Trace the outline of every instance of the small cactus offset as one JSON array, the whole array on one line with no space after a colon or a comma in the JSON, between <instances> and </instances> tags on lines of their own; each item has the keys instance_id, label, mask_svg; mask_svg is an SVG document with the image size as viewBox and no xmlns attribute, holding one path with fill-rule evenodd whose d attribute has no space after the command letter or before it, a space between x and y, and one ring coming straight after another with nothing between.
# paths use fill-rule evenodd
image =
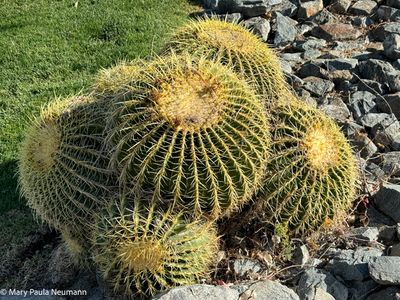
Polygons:
<instances>
[{"instance_id":1,"label":"small cactus offset","mask_svg":"<svg viewBox=\"0 0 400 300\"><path fill-rule=\"evenodd\" d=\"M262 40L252 33L245 27L240 24L236 24L211 18L207 19L192 21L178 29L167 44L163 52L167 54L171 50L177 53L188 52L194 55L206 56L211 59L216 58L225 64L231 65L238 74L244 75L244 77L254 84L258 93L263 95L267 107L271 107L281 96L287 89L284 75L281 69L280 63L278 58L275 54Z\"/></svg>"},{"instance_id":2,"label":"small cactus offset","mask_svg":"<svg viewBox=\"0 0 400 300\"><path fill-rule=\"evenodd\" d=\"M107 140L113 149L112 163L120 175L120 182L126 185L133 183L142 188L155 190L153 200L169 199L168 207L175 204L179 207L184 207L189 214L196 213L217 217L227 213L248 201L260 184L269 153L268 148L270 138L267 118L262 103L245 82L239 78L228 68L218 63L202 58L198 59L188 55L173 55L159 58L147 65L140 77L122 91L123 97L115 95L116 100L109 123L114 125Z\"/></svg>"},{"instance_id":3,"label":"small cactus offset","mask_svg":"<svg viewBox=\"0 0 400 300\"><path fill-rule=\"evenodd\" d=\"M273 141L271 159L267 171L264 187L260 193L256 205L263 209L255 212L259 218L270 223L285 226L290 234L302 234L319 228L324 222L342 218L354 199L358 174L356 161L349 144L335 123L319 110L299 101L292 101L278 106L272 117L274 124Z\"/></svg>"},{"instance_id":4,"label":"small cactus offset","mask_svg":"<svg viewBox=\"0 0 400 300\"><path fill-rule=\"evenodd\" d=\"M121 208L117 201L99 218L98 229L94 231L93 242L93 255L94 261L106 281L113 287L115 291L129 297L138 294L142 296L150 296L160 291L180 285L194 284L207 273L210 266L214 259L218 249L218 239L215 230L211 224L198 221L188 221L178 214L173 215L169 212L157 212L153 207L146 209L129 205L136 201L127 201Z\"/></svg>"},{"instance_id":5,"label":"small cactus offset","mask_svg":"<svg viewBox=\"0 0 400 300\"><path fill-rule=\"evenodd\" d=\"M32 124L23 143L20 155L19 174L19 181L22 193L26 197L28 204L40 218L55 228L79 234L87 232L90 221L97 210L105 204L103 198L108 191L111 173L107 168L109 161L107 155L102 152L103 128L100 124L104 123L101 105L89 96L81 96L51 103Z\"/></svg>"}]
</instances>

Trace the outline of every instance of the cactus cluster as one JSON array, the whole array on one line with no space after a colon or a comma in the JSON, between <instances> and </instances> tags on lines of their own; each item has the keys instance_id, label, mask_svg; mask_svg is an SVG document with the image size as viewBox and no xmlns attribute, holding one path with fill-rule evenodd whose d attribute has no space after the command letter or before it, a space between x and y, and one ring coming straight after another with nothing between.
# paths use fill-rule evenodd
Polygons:
<instances>
[{"instance_id":1,"label":"cactus cluster","mask_svg":"<svg viewBox=\"0 0 400 300\"><path fill-rule=\"evenodd\" d=\"M194 283L207 274L218 249L218 234L213 224L223 216L227 222L245 205L253 213L248 215L260 222L275 225L277 230L298 236L317 229L326 220L341 216L350 205L355 192L357 170L350 146L333 121L321 112L295 99L287 87L277 57L262 41L240 25L212 19L191 22L176 31L159 56L146 60L139 60L101 71L87 94L52 103L43 111L29 129L21 151L19 169L22 194L39 217L62 233L62 238L78 265L97 267L114 290L128 297L139 294L145 297L178 285Z\"/></svg>"}]
</instances>

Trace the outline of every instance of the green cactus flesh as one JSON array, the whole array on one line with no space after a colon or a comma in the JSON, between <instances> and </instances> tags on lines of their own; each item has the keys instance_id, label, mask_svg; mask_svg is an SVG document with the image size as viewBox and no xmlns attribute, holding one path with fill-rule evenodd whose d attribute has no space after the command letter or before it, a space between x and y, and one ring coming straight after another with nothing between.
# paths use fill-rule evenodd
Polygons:
<instances>
[{"instance_id":1,"label":"green cactus flesh","mask_svg":"<svg viewBox=\"0 0 400 300\"><path fill-rule=\"evenodd\" d=\"M205 19L190 22L177 30L173 35L163 51L164 54L172 51L177 53L186 52L196 55L206 55L208 58L221 60L222 63L232 66L237 73L242 75L255 85L258 93L262 94L268 108L273 106L276 100L280 98L283 92L287 90L285 78L281 69L280 62L275 54L265 43L243 26L214 19Z\"/></svg>"},{"instance_id":2,"label":"green cactus flesh","mask_svg":"<svg viewBox=\"0 0 400 300\"><path fill-rule=\"evenodd\" d=\"M103 135L103 128L100 124L104 122L101 111L101 105L91 97L85 97L81 96L51 103L41 114L29 128L20 153L19 178L22 193L26 198L29 206L31 206L38 216L55 228L80 233L88 231L88 226L83 231L81 227L89 225L95 210L104 205L103 197L108 191L108 185L110 178L110 173L107 169L109 161L107 157L101 150Z\"/></svg>"},{"instance_id":3,"label":"green cactus flesh","mask_svg":"<svg viewBox=\"0 0 400 300\"><path fill-rule=\"evenodd\" d=\"M116 94L116 101L109 123L114 125L107 140L113 147L112 163L120 175L120 180L125 186L132 182L137 186L155 190L153 200L162 199L171 199L168 205L184 206L189 213L205 213L212 217L217 217L232 210L249 200L255 189L259 187L269 154L268 147L270 139L268 123L262 103L243 80L239 79L232 71L220 64L203 59L195 59L188 55L172 55L167 57L157 59L148 65L142 73L140 80L132 81L126 91L122 91L124 99Z\"/></svg>"},{"instance_id":4,"label":"green cactus flesh","mask_svg":"<svg viewBox=\"0 0 400 300\"><path fill-rule=\"evenodd\" d=\"M94 261L104 278L116 292L122 293L126 296L132 296L138 294L145 296L152 295L162 290L176 286L196 283L201 277L205 276L216 254L218 247L218 239L215 230L211 224L198 221L190 221L183 219L181 215L157 212L154 208L146 209L135 207L129 208L125 206L121 209L116 203L99 219L98 229L94 231L93 242L93 255Z\"/></svg>"},{"instance_id":5,"label":"green cactus flesh","mask_svg":"<svg viewBox=\"0 0 400 300\"><path fill-rule=\"evenodd\" d=\"M257 212L261 218L273 224L280 223L286 226L291 234L301 234L317 229L327 221L343 217L346 211L350 207L354 196L357 177L357 165L350 146L336 124L320 111L304 103L293 101L289 103L280 105L273 114L274 126L271 160L268 167L264 186L257 201L262 210Z\"/></svg>"}]
</instances>

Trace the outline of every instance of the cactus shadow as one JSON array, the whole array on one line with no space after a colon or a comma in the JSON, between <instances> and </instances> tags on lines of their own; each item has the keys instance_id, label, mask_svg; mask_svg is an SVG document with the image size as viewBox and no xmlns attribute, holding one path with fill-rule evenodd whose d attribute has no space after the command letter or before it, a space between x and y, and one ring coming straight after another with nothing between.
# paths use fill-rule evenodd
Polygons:
<instances>
[{"instance_id":1,"label":"cactus shadow","mask_svg":"<svg viewBox=\"0 0 400 300\"><path fill-rule=\"evenodd\" d=\"M25 201L20 198L18 188L18 174L17 176L18 165L17 160L12 160L0 163L0 214L11 209L17 209L21 208L25 206Z\"/></svg>"}]
</instances>

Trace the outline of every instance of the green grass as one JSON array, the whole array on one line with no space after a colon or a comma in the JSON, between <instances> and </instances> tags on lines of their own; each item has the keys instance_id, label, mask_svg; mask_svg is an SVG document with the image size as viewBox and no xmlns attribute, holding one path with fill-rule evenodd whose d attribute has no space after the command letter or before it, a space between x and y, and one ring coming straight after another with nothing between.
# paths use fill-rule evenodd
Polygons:
<instances>
[{"instance_id":1,"label":"green grass","mask_svg":"<svg viewBox=\"0 0 400 300\"><path fill-rule=\"evenodd\" d=\"M153 50L157 51L166 35L175 27L183 23L197 7L184 0L77 0L70 1L62 0L0 0L0 175L0 213L13 208L19 208L25 204L19 200L16 177L18 149L29 121L37 114L41 107L56 97L62 97L76 93L89 87L96 72L101 68L107 68L122 60L128 60L149 55Z\"/></svg>"}]
</instances>

